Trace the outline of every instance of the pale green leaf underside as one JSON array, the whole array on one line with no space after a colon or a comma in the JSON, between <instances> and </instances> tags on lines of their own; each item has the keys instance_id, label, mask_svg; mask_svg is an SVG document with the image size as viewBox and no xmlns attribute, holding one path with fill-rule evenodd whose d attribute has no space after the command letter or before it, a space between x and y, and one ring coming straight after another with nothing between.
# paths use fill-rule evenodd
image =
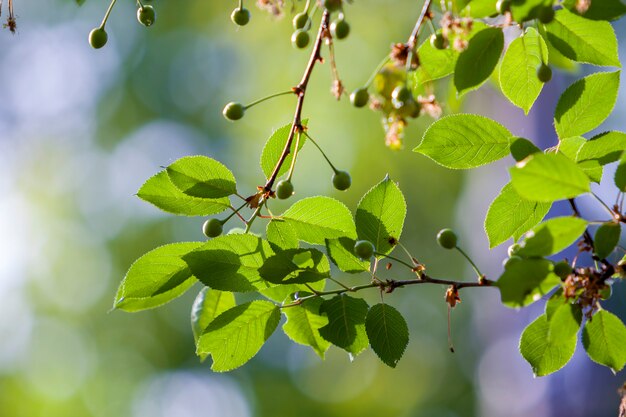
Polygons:
<instances>
[{"instance_id":1,"label":"pale green leaf underside","mask_svg":"<svg viewBox=\"0 0 626 417\"><path fill-rule=\"evenodd\" d=\"M493 162L506 156L509 152L509 142L512 135L505 127L490 119L482 116L470 114L458 114L444 117L432 124L425 132L422 142L413 150L429 157L439 164L452 169L466 169L473 168Z\"/></svg>"},{"instance_id":2,"label":"pale green leaf underside","mask_svg":"<svg viewBox=\"0 0 626 417\"><path fill-rule=\"evenodd\" d=\"M280 309L272 303L267 301L252 301L230 309L222 313L212 321L198 340L196 352L200 356L211 355L213 362L211 369L216 372L224 372L240 367L255 356L265 342L275 330L280 320Z\"/></svg>"},{"instance_id":3,"label":"pale green leaf underside","mask_svg":"<svg viewBox=\"0 0 626 417\"><path fill-rule=\"evenodd\" d=\"M590 178L571 160L558 152L550 154L534 154L510 169L512 184L518 194L523 198L531 201L550 202L574 197L590 191Z\"/></svg>"},{"instance_id":4,"label":"pale green leaf underside","mask_svg":"<svg viewBox=\"0 0 626 417\"><path fill-rule=\"evenodd\" d=\"M527 29L523 36L519 37L512 42L508 48L505 54L500 67L500 85L504 94L512 103L521 108L527 114L543 88L543 83L538 79L537 72L537 68L543 63L548 64L548 50L544 40L533 27Z\"/></svg>"},{"instance_id":5,"label":"pale green leaf underside","mask_svg":"<svg viewBox=\"0 0 626 417\"><path fill-rule=\"evenodd\" d=\"M137 194L141 199L150 203L162 210L174 214L190 216L201 216L217 214L222 212L231 206L228 197L213 199L197 198L184 193L174 186L165 170L153 176L144 183Z\"/></svg>"},{"instance_id":6,"label":"pale green leaf underside","mask_svg":"<svg viewBox=\"0 0 626 417\"><path fill-rule=\"evenodd\" d=\"M356 229L359 240L367 240L373 243L378 253L389 254L395 246L395 242L399 241L407 210L404 196L397 185L387 177L367 192L360 201L357 207L355 218Z\"/></svg>"},{"instance_id":7,"label":"pale green leaf underside","mask_svg":"<svg viewBox=\"0 0 626 417\"><path fill-rule=\"evenodd\" d=\"M300 240L312 244L325 244L325 239L344 237L355 239L356 235L355 225L352 215L347 207L342 203L332 198L323 196L316 196L303 199L297 202L284 212L281 218L291 226Z\"/></svg>"},{"instance_id":8,"label":"pale green leaf underside","mask_svg":"<svg viewBox=\"0 0 626 417\"><path fill-rule=\"evenodd\" d=\"M379 303L371 307L366 317L366 331L371 346L374 351L381 360L390 367L395 368L398 362L402 356L409 342L409 331L406 322L401 314L393 307L383 303Z\"/></svg>"},{"instance_id":9,"label":"pale green leaf underside","mask_svg":"<svg viewBox=\"0 0 626 417\"><path fill-rule=\"evenodd\" d=\"M560 369L567 364L573 355L576 347L577 335L564 339L560 339L550 338L550 325L545 314L542 314L524 330L521 337L520 344L520 352L532 367L533 371L536 376L544 376L552 373Z\"/></svg>"},{"instance_id":10,"label":"pale green leaf underside","mask_svg":"<svg viewBox=\"0 0 626 417\"><path fill-rule=\"evenodd\" d=\"M597 127L609 116L616 102L619 85L620 72L596 73L583 78L570 85L561 96L557 104L554 117L556 132L560 138L582 135Z\"/></svg>"},{"instance_id":11,"label":"pale green leaf underside","mask_svg":"<svg viewBox=\"0 0 626 417\"><path fill-rule=\"evenodd\" d=\"M193 243L177 243L161 246L145 254L133 263L122 281L115 297L114 308L130 311L138 311L156 307L168 302L181 295L197 281L181 257L202 245L199 243Z\"/></svg>"},{"instance_id":12,"label":"pale green leaf underside","mask_svg":"<svg viewBox=\"0 0 626 417\"><path fill-rule=\"evenodd\" d=\"M618 43L614 30L608 22L588 20L564 9L556 12L554 20L546 26L548 39L552 45L568 58L578 62L604 66L621 66L618 55Z\"/></svg>"},{"instance_id":13,"label":"pale green leaf underside","mask_svg":"<svg viewBox=\"0 0 626 417\"><path fill-rule=\"evenodd\" d=\"M584 327L583 332L583 345L589 357L594 361L598 363L609 367L615 372L620 371L626 362L626 328L621 320L613 314L605 310L600 310L593 316L592 320L588 321Z\"/></svg>"},{"instance_id":14,"label":"pale green leaf underside","mask_svg":"<svg viewBox=\"0 0 626 417\"><path fill-rule=\"evenodd\" d=\"M212 321L223 312L236 306L235 298L233 293L210 289L205 286L198 294L192 306L191 313L191 324L196 344L200 336Z\"/></svg>"},{"instance_id":15,"label":"pale green leaf underside","mask_svg":"<svg viewBox=\"0 0 626 417\"><path fill-rule=\"evenodd\" d=\"M482 30L475 35L470 39L467 47L459 56L456 63L454 75L454 83L457 90L460 94L479 88L489 77L496 67L504 46L504 36L502 30L499 28L490 27Z\"/></svg>"},{"instance_id":16,"label":"pale green leaf underside","mask_svg":"<svg viewBox=\"0 0 626 417\"><path fill-rule=\"evenodd\" d=\"M526 200L520 197L511 184L505 185L498 196L493 202L489 208L485 221L485 228L490 244L490 248L497 246L512 237L516 241L526 232L540 222L548 212L551 206L550 203L535 202Z\"/></svg>"},{"instance_id":17,"label":"pale green leaf underside","mask_svg":"<svg viewBox=\"0 0 626 417\"><path fill-rule=\"evenodd\" d=\"M322 298L316 298L307 301L300 305L283 309L286 316L287 320L283 326L283 330L288 337L295 342L306 346L310 346L321 358L324 358L326 352L330 346L329 342L320 336L319 329L328 324L328 318L320 313L320 309L322 302Z\"/></svg>"}]
</instances>

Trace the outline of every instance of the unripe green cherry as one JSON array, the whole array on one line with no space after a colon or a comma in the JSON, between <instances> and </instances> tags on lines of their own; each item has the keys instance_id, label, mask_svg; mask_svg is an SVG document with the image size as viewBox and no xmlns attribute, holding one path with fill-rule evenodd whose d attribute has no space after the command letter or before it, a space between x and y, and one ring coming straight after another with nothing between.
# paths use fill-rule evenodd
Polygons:
<instances>
[{"instance_id":1,"label":"unripe green cherry","mask_svg":"<svg viewBox=\"0 0 626 417\"><path fill-rule=\"evenodd\" d=\"M333 21L330 26L331 33L333 37L340 40L346 38L349 34L350 30L350 26L342 17Z\"/></svg>"},{"instance_id":2,"label":"unripe green cherry","mask_svg":"<svg viewBox=\"0 0 626 417\"><path fill-rule=\"evenodd\" d=\"M553 8L551 6L547 6L542 8L538 11L537 17L540 22L544 24L547 24L553 21L555 16L555 12Z\"/></svg>"},{"instance_id":3,"label":"unripe green cherry","mask_svg":"<svg viewBox=\"0 0 626 417\"><path fill-rule=\"evenodd\" d=\"M292 34L291 41L293 46L298 49L302 49L307 47L310 41L310 37L308 32L302 29L298 29Z\"/></svg>"},{"instance_id":4,"label":"unripe green cherry","mask_svg":"<svg viewBox=\"0 0 626 417\"><path fill-rule=\"evenodd\" d=\"M515 243L508 247L507 252L508 256L511 257L517 254L517 253L521 248L521 246L519 244Z\"/></svg>"},{"instance_id":5,"label":"unripe green cherry","mask_svg":"<svg viewBox=\"0 0 626 417\"><path fill-rule=\"evenodd\" d=\"M457 236L453 230L447 228L439 231L437 235L437 242L442 248L449 249L454 249L457 244Z\"/></svg>"},{"instance_id":6,"label":"unripe green cherry","mask_svg":"<svg viewBox=\"0 0 626 417\"><path fill-rule=\"evenodd\" d=\"M203 233L209 238L213 238L218 236L222 234L223 229L223 225L221 221L215 218L211 218L206 221L203 225Z\"/></svg>"},{"instance_id":7,"label":"unripe green cherry","mask_svg":"<svg viewBox=\"0 0 626 417\"><path fill-rule=\"evenodd\" d=\"M249 10L245 8L241 7L243 8L238 8L234 9L231 15L231 18L232 22L239 26L243 26L247 25L250 20L251 15Z\"/></svg>"},{"instance_id":8,"label":"unripe green cherry","mask_svg":"<svg viewBox=\"0 0 626 417\"><path fill-rule=\"evenodd\" d=\"M360 258L364 260L368 260L373 256L375 249L374 245L369 241L365 240L357 241L354 247L354 253Z\"/></svg>"},{"instance_id":9,"label":"unripe green cherry","mask_svg":"<svg viewBox=\"0 0 626 417\"><path fill-rule=\"evenodd\" d=\"M604 288L600 290L599 294L601 299L606 300L610 298L612 294L612 286L608 285L606 285L606 283Z\"/></svg>"},{"instance_id":10,"label":"unripe green cherry","mask_svg":"<svg viewBox=\"0 0 626 417\"><path fill-rule=\"evenodd\" d=\"M413 96L409 89L406 86L403 85L395 87L391 96L394 107L399 108L408 102L413 101Z\"/></svg>"},{"instance_id":11,"label":"unripe green cherry","mask_svg":"<svg viewBox=\"0 0 626 417\"><path fill-rule=\"evenodd\" d=\"M549 65L542 63L537 69L537 76L539 80L543 83L546 83L550 81L552 77L552 71Z\"/></svg>"},{"instance_id":12,"label":"unripe green cherry","mask_svg":"<svg viewBox=\"0 0 626 417\"><path fill-rule=\"evenodd\" d=\"M282 180L278 182L276 189L276 194L278 198L282 200L287 199L293 195L294 191L294 187L290 180Z\"/></svg>"},{"instance_id":13,"label":"unripe green cherry","mask_svg":"<svg viewBox=\"0 0 626 417\"><path fill-rule=\"evenodd\" d=\"M564 261L561 261L554 264L554 268L553 271L556 275L562 279L566 279L573 271L572 267L571 266L568 262Z\"/></svg>"},{"instance_id":14,"label":"unripe green cherry","mask_svg":"<svg viewBox=\"0 0 626 417\"><path fill-rule=\"evenodd\" d=\"M147 27L151 26L156 20L156 13L154 9L151 5L144 5L143 7L139 7L137 11L137 18L139 22L143 25Z\"/></svg>"},{"instance_id":15,"label":"unripe green cherry","mask_svg":"<svg viewBox=\"0 0 626 417\"><path fill-rule=\"evenodd\" d=\"M446 48L446 40L442 33L431 34L430 41L431 45L433 48L441 50Z\"/></svg>"},{"instance_id":16,"label":"unripe green cherry","mask_svg":"<svg viewBox=\"0 0 626 417\"><path fill-rule=\"evenodd\" d=\"M310 25L310 19L307 13L306 12L302 12L295 15L292 22L295 30L300 29L306 29L307 26Z\"/></svg>"},{"instance_id":17,"label":"unripe green cherry","mask_svg":"<svg viewBox=\"0 0 626 417\"><path fill-rule=\"evenodd\" d=\"M107 33L104 28L99 27L92 30L89 35L89 42L92 48L97 49L101 48L107 43L108 37Z\"/></svg>"},{"instance_id":18,"label":"unripe green cherry","mask_svg":"<svg viewBox=\"0 0 626 417\"><path fill-rule=\"evenodd\" d=\"M223 114L225 118L231 121L239 120L244 116L245 112L245 107L240 103L230 102L225 106L223 110Z\"/></svg>"},{"instance_id":19,"label":"unripe green cherry","mask_svg":"<svg viewBox=\"0 0 626 417\"><path fill-rule=\"evenodd\" d=\"M499 14L503 14L506 12L510 10L511 0L499 0L496 4L496 10L497 10Z\"/></svg>"},{"instance_id":20,"label":"unripe green cherry","mask_svg":"<svg viewBox=\"0 0 626 417\"><path fill-rule=\"evenodd\" d=\"M363 87L355 90L351 93L350 97L350 101L352 105L358 108L364 107L368 102L370 97L367 88Z\"/></svg>"},{"instance_id":21,"label":"unripe green cherry","mask_svg":"<svg viewBox=\"0 0 626 417\"><path fill-rule=\"evenodd\" d=\"M332 181L334 186L337 190L344 191L348 189L351 185L351 177L349 173L345 171L336 171L332 177Z\"/></svg>"},{"instance_id":22,"label":"unripe green cherry","mask_svg":"<svg viewBox=\"0 0 626 417\"><path fill-rule=\"evenodd\" d=\"M337 10L341 9L342 5L342 0L322 0L322 4L324 8L325 8L331 12L337 11Z\"/></svg>"},{"instance_id":23,"label":"unripe green cherry","mask_svg":"<svg viewBox=\"0 0 626 417\"><path fill-rule=\"evenodd\" d=\"M522 259L520 256L518 256L514 255L510 257L505 259L503 262L503 266L505 270L510 268L513 265L523 260Z\"/></svg>"}]
</instances>

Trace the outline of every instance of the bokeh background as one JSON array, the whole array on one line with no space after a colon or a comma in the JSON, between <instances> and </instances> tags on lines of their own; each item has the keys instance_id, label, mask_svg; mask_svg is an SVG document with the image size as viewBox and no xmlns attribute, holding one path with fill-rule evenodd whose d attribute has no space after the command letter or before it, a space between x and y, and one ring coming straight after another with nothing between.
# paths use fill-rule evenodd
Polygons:
<instances>
[{"instance_id":1,"label":"bokeh background","mask_svg":"<svg viewBox=\"0 0 626 417\"><path fill-rule=\"evenodd\" d=\"M250 25L237 29L228 18L237 1L153 1L159 18L149 30L137 24L133 1L119 0L108 24L109 42L103 50L93 51L86 42L89 30L99 24L108 2L89 0L80 8L68 0L34 1L14 0L19 32L0 31L0 395L0 417L220 417L285 416L496 417L617 416L617 389L626 379L626 373L615 375L587 359L581 345L571 363L555 375L536 379L517 351L520 331L542 311L543 302L519 312L500 306L497 290L463 290L463 303L452 312L452 328L457 354L450 354L447 345L444 288L406 288L385 298L407 316L412 341L396 370L385 367L370 350L351 361L346 353L333 347L322 362L307 348L289 342L279 329L252 362L229 374L215 374L196 358L188 315L199 286L163 308L135 314L110 311L116 288L132 261L154 247L176 241L202 240L202 218L184 218L164 214L133 196L142 183L161 168L183 155L204 154L222 161L235 172L241 194L251 194L264 179L258 164L261 147L274 129L292 120L294 98L282 97L250 110L239 123L228 123L221 115L222 105L231 100L246 102L293 86L299 80L309 54L290 47L291 15L279 21L247 2L253 14ZM330 93L330 70L326 64L316 68L304 110L313 134L339 168L351 171L354 186L343 194L332 189L330 170L314 147L304 147L294 179L298 198L323 193L340 199L353 209L363 193L389 173L407 195L408 213L402 242L437 276L471 280L471 272L460 256L438 248L433 237L440 228L451 226L459 230L460 242L490 277L498 277L507 244L490 251L482 226L487 207L508 179L508 160L470 172L448 171L412 151L431 119L410 125L404 151L387 150L378 113L352 108L344 97L338 104ZM345 12L352 27L351 37L336 44L338 67L348 91L362 85L393 42L406 40L422 5L410 0L359 0ZM544 147L556 144L551 117L559 92L575 79L596 68L580 67L575 73L558 72L528 117L511 105L491 85L468 95L463 109L495 117L517 134L529 138ZM622 88L616 110L601 129L624 129L626 95ZM605 307L626 318L625 287L620 283ZM597 202L584 200L581 211L593 219L605 218ZM612 203L609 181L595 190ZM626 25L614 24L621 40L626 34ZM568 211L557 205L552 214Z\"/></svg>"}]
</instances>

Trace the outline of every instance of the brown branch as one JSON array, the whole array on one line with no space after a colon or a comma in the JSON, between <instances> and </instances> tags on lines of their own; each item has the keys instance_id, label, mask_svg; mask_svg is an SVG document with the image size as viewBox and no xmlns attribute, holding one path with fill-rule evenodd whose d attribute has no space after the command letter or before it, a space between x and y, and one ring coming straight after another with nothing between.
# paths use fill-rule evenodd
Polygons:
<instances>
[{"instance_id":1,"label":"brown branch","mask_svg":"<svg viewBox=\"0 0 626 417\"><path fill-rule=\"evenodd\" d=\"M277 163L270 177L263 188L264 192L270 192L281 168L290 152L292 143L296 132L303 130L301 122L301 117L307 86L311 76L313 69L318 61L322 62L321 49L323 41L328 32L328 28L330 17L328 10L324 10L317 35L306 69L300 82L293 90L298 96L296 107L292 124L285 146Z\"/></svg>"},{"instance_id":2,"label":"brown branch","mask_svg":"<svg viewBox=\"0 0 626 417\"><path fill-rule=\"evenodd\" d=\"M407 42L408 50L407 60L406 64L406 68L407 74L412 68L414 55L417 44L418 37L421 30L422 25L425 19L430 19L430 14L429 10L431 5L432 0L426 0L424 4L419 17Z\"/></svg>"}]
</instances>

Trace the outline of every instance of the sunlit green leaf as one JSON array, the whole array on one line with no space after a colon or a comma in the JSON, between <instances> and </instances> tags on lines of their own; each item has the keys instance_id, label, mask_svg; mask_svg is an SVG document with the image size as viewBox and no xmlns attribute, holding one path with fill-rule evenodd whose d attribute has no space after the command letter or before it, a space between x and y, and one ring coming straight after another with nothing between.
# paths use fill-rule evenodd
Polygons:
<instances>
[{"instance_id":1,"label":"sunlit green leaf","mask_svg":"<svg viewBox=\"0 0 626 417\"><path fill-rule=\"evenodd\" d=\"M516 254L523 257L543 257L555 254L565 249L575 242L584 232L587 226L587 221L578 217L570 216L563 216L550 219L540 224L527 233L519 249Z\"/></svg>"},{"instance_id":2,"label":"sunlit green leaf","mask_svg":"<svg viewBox=\"0 0 626 417\"><path fill-rule=\"evenodd\" d=\"M329 256L333 262L341 271L349 273L359 273L369 270L370 262L366 260L359 259L354 253L355 240L347 238L339 238L337 239L326 239L326 248Z\"/></svg>"},{"instance_id":3,"label":"sunlit green leaf","mask_svg":"<svg viewBox=\"0 0 626 417\"><path fill-rule=\"evenodd\" d=\"M296 248L300 245L295 231L291 225L285 221L282 221L278 219L273 219L267 224L266 231L266 236L269 242L281 249L291 249Z\"/></svg>"},{"instance_id":4,"label":"sunlit green leaf","mask_svg":"<svg viewBox=\"0 0 626 417\"><path fill-rule=\"evenodd\" d=\"M261 277L267 281L276 284L286 284L315 282L330 277L330 266L326 257L323 253L316 249L311 248L307 249L302 248L300 249L288 249L281 251L270 257L266 260L259 270Z\"/></svg>"},{"instance_id":5,"label":"sunlit green leaf","mask_svg":"<svg viewBox=\"0 0 626 417\"><path fill-rule=\"evenodd\" d=\"M609 367L615 372L620 371L626 363L626 328L621 320L613 314L605 310L600 310L584 325L582 341L589 357L594 361L602 365Z\"/></svg>"},{"instance_id":6,"label":"sunlit green leaf","mask_svg":"<svg viewBox=\"0 0 626 417\"><path fill-rule=\"evenodd\" d=\"M577 339L575 335L571 337L563 339L550 337L550 325L545 314L542 314L524 330L521 337L520 344L520 352L525 359L529 362L536 376L544 376L552 373L560 369L568 363L575 351Z\"/></svg>"},{"instance_id":7,"label":"sunlit green leaf","mask_svg":"<svg viewBox=\"0 0 626 417\"><path fill-rule=\"evenodd\" d=\"M193 197L206 198L216 198L225 197L236 193L236 183L235 178L231 171L225 166L216 160L203 156L189 156L179 159L168 166L166 170L173 185L185 194Z\"/></svg>"},{"instance_id":8,"label":"sunlit green leaf","mask_svg":"<svg viewBox=\"0 0 626 417\"><path fill-rule=\"evenodd\" d=\"M289 123L281 127L274 131L266 143L261 154L260 164L263 172L267 178L269 178L278 162L286 145L290 130L293 124ZM289 153L285 159L277 175L278 178L289 170L294 153L296 142L296 138L294 136ZM301 149L306 140L306 135L301 135L297 149ZM308 119L302 120L302 124L306 126Z\"/></svg>"},{"instance_id":9,"label":"sunlit green leaf","mask_svg":"<svg viewBox=\"0 0 626 417\"><path fill-rule=\"evenodd\" d=\"M324 358L326 352L330 346L329 342L320 336L319 329L328 324L328 318L320 313L320 309L322 302L322 298L314 298L296 306L282 309L288 319L283 326L283 330L288 337L295 342L306 346L310 346L321 358Z\"/></svg>"},{"instance_id":10,"label":"sunlit green leaf","mask_svg":"<svg viewBox=\"0 0 626 417\"><path fill-rule=\"evenodd\" d=\"M609 222L600 226L596 232L594 242L595 254L601 259L607 258L613 251L619 242L621 232L621 228L620 224Z\"/></svg>"},{"instance_id":11,"label":"sunlit green leaf","mask_svg":"<svg viewBox=\"0 0 626 417\"><path fill-rule=\"evenodd\" d=\"M115 297L114 308L130 311L138 311L156 307L166 303L186 292L197 281L182 258L186 254L203 245L195 242L193 243L177 243L161 246L145 254L133 263L120 285Z\"/></svg>"},{"instance_id":12,"label":"sunlit green leaf","mask_svg":"<svg viewBox=\"0 0 626 417\"><path fill-rule=\"evenodd\" d=\"M381 360L390 367L395 368L398 362L402 356L409 342L409 331L406 322L401 314L393 307L382 302L371 307L367 314L365 323L367 335L371 346L374 351Z\"/></svg>"},{"instance_id":13,"label":"sunlit green leaf","mask_svg":"<svg viewBox=\"0 0 626 417\"><path fill-rule=\"evenodd\" d=\"M205 286L198 294L192 306L191 313L191 324L196 344L200 336L212 321L218 316L225 311L236 306L235 298L233 293L210 289Z\"/></svg>"},{"instance_id":14,"label":"sunlit green leaf","mask_svg":"<svg viewBox=\"0 0 626 417\"><path fill-rule=\"evenodd\" d=\"M626 192L626 150L620 159L619 164L617 168L615 173L614 180L615 184L620 191Z\"/></svg>"},{"instance_id":15,"label":"sunlit green leaf","mask_svg":"<svg viewBox=\"0 0 626 417\"><path fill-rule=\"evenodd\" d=\"M561 282L560 278L553 273L553 266L550 261L543 259L523 259L508 266L499 279L496 284L500 290L502 303L506 306L516 308L526 306L538 300L543 296L547 294L557 285Z\"/></svg>"},{"instance_id":16,"label":"sunlit green leaf","mask_svg":"<svg viewBox=\"0 0 626 417\"><path fill-rule=\"evenodd\" d=\"M626 13L626 5L620 0L598 0L589 2L589 8L583 12L578 12L577 7L580 0L563 0L563 6L587 19L598 20L613 20L617 19Z\"/></svg>"},{"instance_id":17,"label":"sunlit green leaf","mask_svg":"<svg viewBox=\"0 0 626 417\"><path fill-rule=\"evenodd\" d=\"M496 67L504 46L504 37L501 28L490 27L482 30L471 38L466 49L459 56L455 68L454 77L454 81L457 91L461 94L479 87L487 80Z\"/></svg>"},{"instance_id":18,"label":"sunlit green leaf","mask_svg":"<svg viewBox=\"0 0 626 417\"><path fill-rule=\"evenodd\" d=\"M250 360L260 349L277 327L280 319L280 309L272 303L267 301L252 301L227 310L215 318L208 326L200 337L196 347L196 352L200 357L211 355L213 362L211 369L216 372L222 372L231 370L241 366Z\"/></svg>"}]
</instances>

